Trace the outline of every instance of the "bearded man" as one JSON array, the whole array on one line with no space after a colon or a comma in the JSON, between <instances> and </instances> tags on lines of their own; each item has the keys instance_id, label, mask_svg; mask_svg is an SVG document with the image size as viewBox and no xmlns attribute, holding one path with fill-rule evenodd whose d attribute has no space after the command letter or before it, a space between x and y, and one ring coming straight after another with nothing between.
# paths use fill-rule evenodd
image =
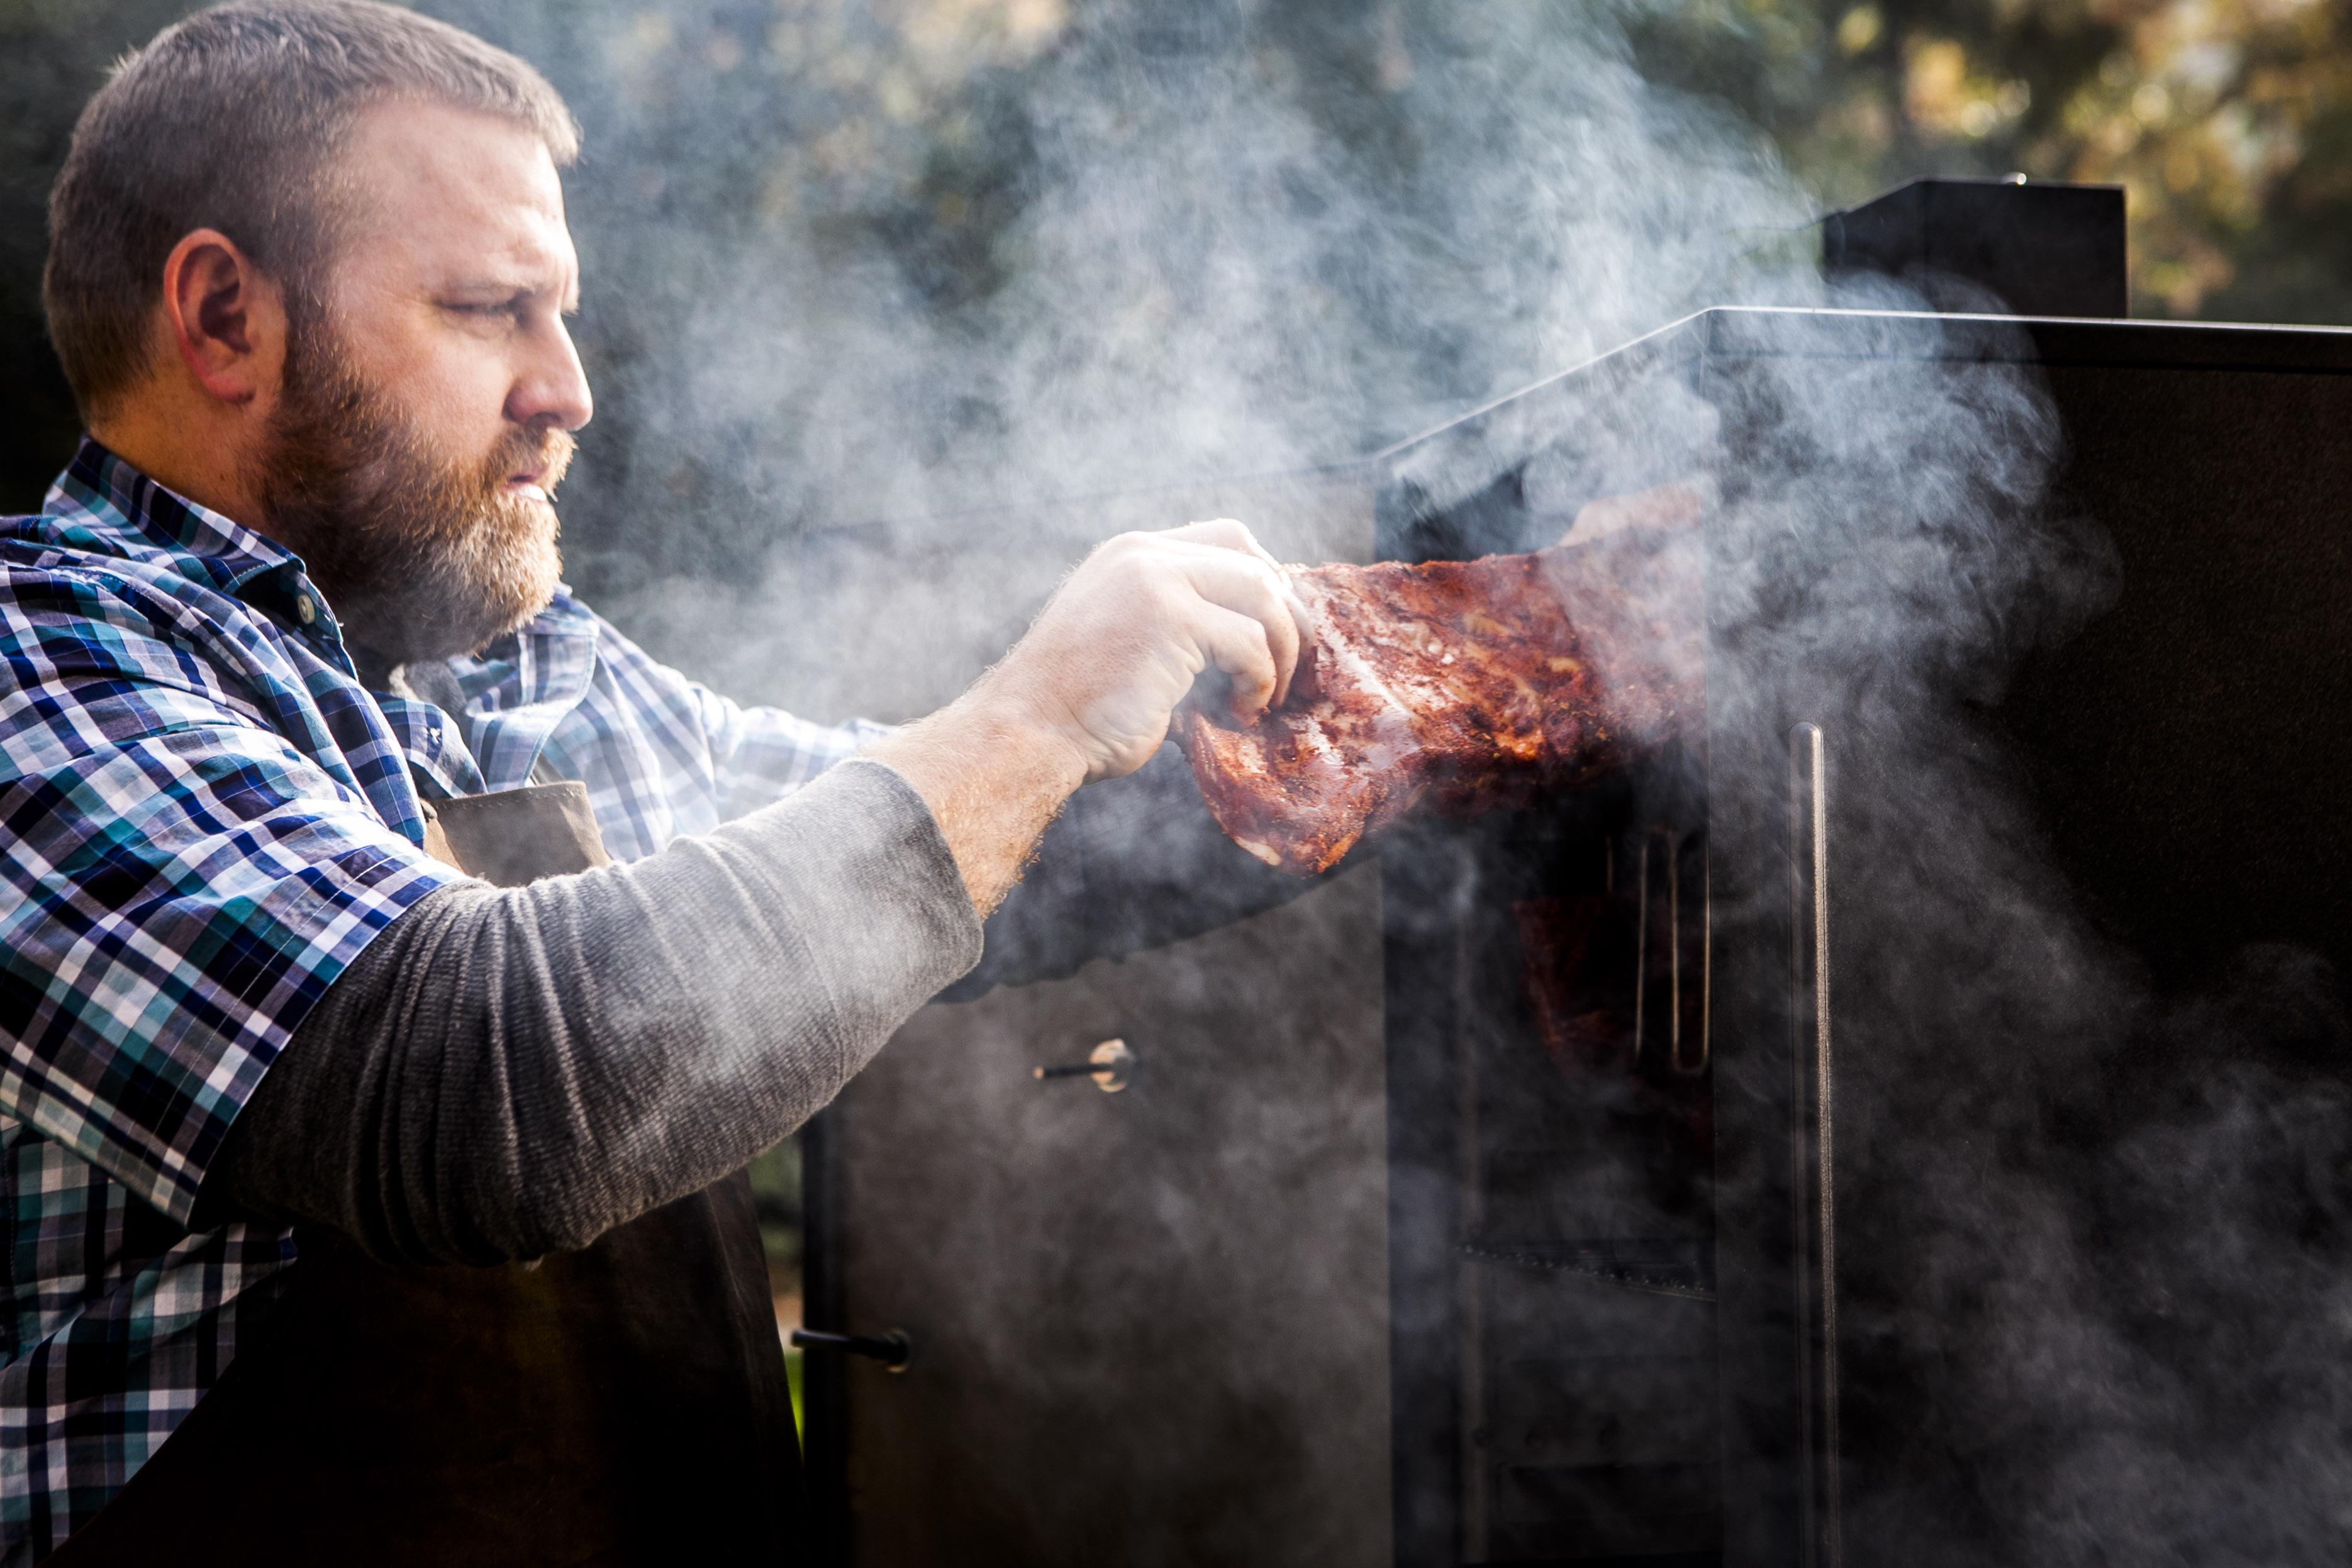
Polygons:
<instances>
[{"instance_id":1,"label":"bearded man","mask_svg":"<svg viewBox=\"0 0 2352 1568\"><path fill-rule=\"evenodd\" d=\"M8 1341L0 1350L0 1554L7 1562L596 1563L782 1560L793 1542L798 1452L741 1168L835 1093L910 1012L981 961L986 918L1074 790L1141 769L1203 670L1223 671L1244 718L1286 688L1300 641L1278 570L1238 523L1114 539L1078 567L1021 642L957 703L905 729L824 727L730 703L656 664L561 588L553 496L592 401L564 323L580 287L559 184L577 132L558 95L526 64L448 26L362 0L252 0L196 14L126 60L85 111L53 195L47 297L53 336L90 433L37 516L0 523L0 650L11 677L0 719L0 1183L6 1186ZM1126 921L1116 942L1171 934L1157 913ZM1054 838L1021 898L1053 883Z\"/></svg>"}]
</instances>

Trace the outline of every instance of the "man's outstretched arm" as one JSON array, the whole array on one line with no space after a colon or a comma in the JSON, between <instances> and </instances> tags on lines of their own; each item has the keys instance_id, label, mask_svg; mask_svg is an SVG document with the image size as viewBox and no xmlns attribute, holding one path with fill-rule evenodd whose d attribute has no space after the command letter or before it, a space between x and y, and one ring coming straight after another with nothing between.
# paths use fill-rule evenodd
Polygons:
<instances>
[{"instance_id":1,"label":"man's outstretched arm","mask_svg":"<svg viewBox=\"0 0 2352 1568\"><path fill-rule=\"evenodd\" d=\"M1024 640L962 698L778 805L635 863L502 891L469 884L436 892L394 923L327 991L235 1123L206 1185L206 1204L330 1224L388 1260L489 1262L571 1247L737 1168L824 1104L914 1009L978 959L980 916L1004 895L1045 825L1080 782L1129 772L1158 749L1173 709L1206 669L1222 672L1244 718L1277 698L1297 663L1297 634L1276 568L1236 523L1113 540L1076 571Z\"/></svg>"}]
</instances>

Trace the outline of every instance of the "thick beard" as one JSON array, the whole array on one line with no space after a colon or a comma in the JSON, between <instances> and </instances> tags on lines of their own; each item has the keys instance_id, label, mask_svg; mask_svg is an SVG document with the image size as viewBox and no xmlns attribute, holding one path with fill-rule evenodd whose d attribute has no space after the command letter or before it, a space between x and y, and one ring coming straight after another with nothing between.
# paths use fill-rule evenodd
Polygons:
<instances>
[{"instance_id":1,"label":"thick beard","mask_svg":"<svg viewBox=\"0 0 2352 1568\"><path fill-rule=\"evenodd\" d=\"M313 325L290 345L282 404L258 490L270 536L297 553L337 614L355 658L382 668L469 653L527 622L551 601L562 570L553 507L508 491L511 475L543 468L541 486L551 494L571 461L575 444L568 433L551 428L512 426L488 457L471 464L439 455L381 391L362 382L324 328Z\"/></svg>"}]
</instances>

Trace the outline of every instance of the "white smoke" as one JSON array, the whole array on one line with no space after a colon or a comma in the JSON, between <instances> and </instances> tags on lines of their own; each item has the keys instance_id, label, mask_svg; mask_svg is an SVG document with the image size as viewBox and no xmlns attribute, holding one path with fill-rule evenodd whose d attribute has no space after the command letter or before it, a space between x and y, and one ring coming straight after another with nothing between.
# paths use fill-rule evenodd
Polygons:
<instances>
[{"instance_id":1,"label":"white smoke","mask_svg":"<svg viewBox=\"0 0 2352 1568\"><path fill-rule=\"evenodd\" d=\"M620 369L566 503L577 579L622 626L723 689L821 716L910 717L948 698L1009 643L1067 564L1114 528L1176 524L1191 482L1344 461L1579 362L1703 305L1826 301L1802 248L1816 206L1748 127L1643 79L1612 6L1393 1L1347 13L1257 5L901 7L698 1L580 24L557 9L434 5L544 62L588 111L588 159L572 183L585 263L591 366ZM1723 538L1713 591L1733 659L1710 674L1717 703L1761 701L1756 673L1798 660L1897 767L1859 826L1923 956L1846 982L1881 1022L1857 1068L1848 1162L1916 1222L1857 1274L1856 1430L1868 1427L1872 1383L1944 1364L1934 1427L1859 1464L1852 1535L1862 1556L1912 1562L2336 1561L2345 1550L2341 1092L2241 1067L2120 1141L2071 1149L2041 1114L2131 1051L2135 1030L2261 1036L2242 995L2305 997L2308 1027L2342 1033L2329 977L2287 958L2188 1012L2161 1009L2131 960L2091 936L2053 871L2015 773L1977 720L2021 656L2096 612L2115 570L2093 521L2061 515L2045 491L2065 438L2030 371L1895 357L1860 369L1793 362L1759 374L1751 439L1711 475ZM1570 441L1507 422L1415 476L1440 507L1523 465L1537 510L1672 478L1718 438L1722 410L1671 402L1594 418ZM1365 554L1370 517L1244 515L1287 558ZM987 63L962 82L908 42L931 10L996 18ZM1186 1127L1165 1145L1256 1171L1282 1134L1258 1124ZM992 1386L1046 1400L1121 1356L1099 1345L1056 1367L990 1366ZM1246 1260L1188 1229L1183 1172L1169 1170L1155 1235L1223 1269ZM1016 152L1008 188L958 186L958 138ZM1250 1413L1309 1442L1318 1412L1280 1406ZM961 1237L960 1264L986 1282L997 1236ZM1337 1178L1310 1154L1260 1173ZM1375 1159L1339 1172L1364 1190L1385 1178ZM839 113L861 94L907 115ZM1328 1125L1378 1126L1353 1101Z\"/></svg>"}]
</instances>

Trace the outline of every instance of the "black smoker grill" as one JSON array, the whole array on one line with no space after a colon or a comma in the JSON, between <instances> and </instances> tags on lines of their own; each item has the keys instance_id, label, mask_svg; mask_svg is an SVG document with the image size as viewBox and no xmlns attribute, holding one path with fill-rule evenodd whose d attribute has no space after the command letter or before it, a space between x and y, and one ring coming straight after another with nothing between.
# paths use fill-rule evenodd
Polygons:
<instances>
[{"instance_id":1,"label":"black smoker grill","mask_svg":"<svg viewBox=\"0 0 2352 1568\"><path fill-rule=\"evenodd\" d=\"M830 1549L855 1563L1773 1563L1907 1562L1918 1530L1996 1540L1937 1326L1906 1312L1934 1216L1904 1154L2033 1122L2042 1080L2010 1061L1967 1069L1989 994L2009 1039L2060 1061L2080 1020L2070 982L2021 958L1954 987L2015 910L1988 905L1974 930L1921 915L1948 841L2026 846L2097 940L2139 956L2155 988L2211 972L2249 943L2285 943L2352 960L2352 849L2332 795L2352 768L2352 552L2336 518L2352 476L2352 333L2099 320L1730 308L1707 311L1351 469L1218 500L1244 517L1320 508L1334 549L1415 559L1545 545L1591 500L1696 475L1708 486L1710 708L1706 749L1531 810L1400 831L1378 856L1297 904L1189 943L920 1017L822 1120L812 1145L811 1324L912 1341L907 1368L811 1354L808 1450ZM1796 400L1832 400L1929 373L2037 380L2059 414L2064 444L2033 529L2072 594L2024 594L1995 618L2024 663L1955 670L1961 701L1937 711L1754 630L1761 611L1727 594L1780 517L1825 508L1866 543L1877 496L1894 529L1923 484L1917 448L1843 457L1815 497L1774 457ZM2085 1139L2128 1120L2151 1083L2194 1064L2156 1052L2079 1096L2067 1124ZM1032 1075L1117 1038L1137 1063L1125 1089ZM1983 833L1950 839L1952 811L1984 814ZM2029 1136L1986 1168L2042 1159Z\"/></svg>"}]
</instances>

